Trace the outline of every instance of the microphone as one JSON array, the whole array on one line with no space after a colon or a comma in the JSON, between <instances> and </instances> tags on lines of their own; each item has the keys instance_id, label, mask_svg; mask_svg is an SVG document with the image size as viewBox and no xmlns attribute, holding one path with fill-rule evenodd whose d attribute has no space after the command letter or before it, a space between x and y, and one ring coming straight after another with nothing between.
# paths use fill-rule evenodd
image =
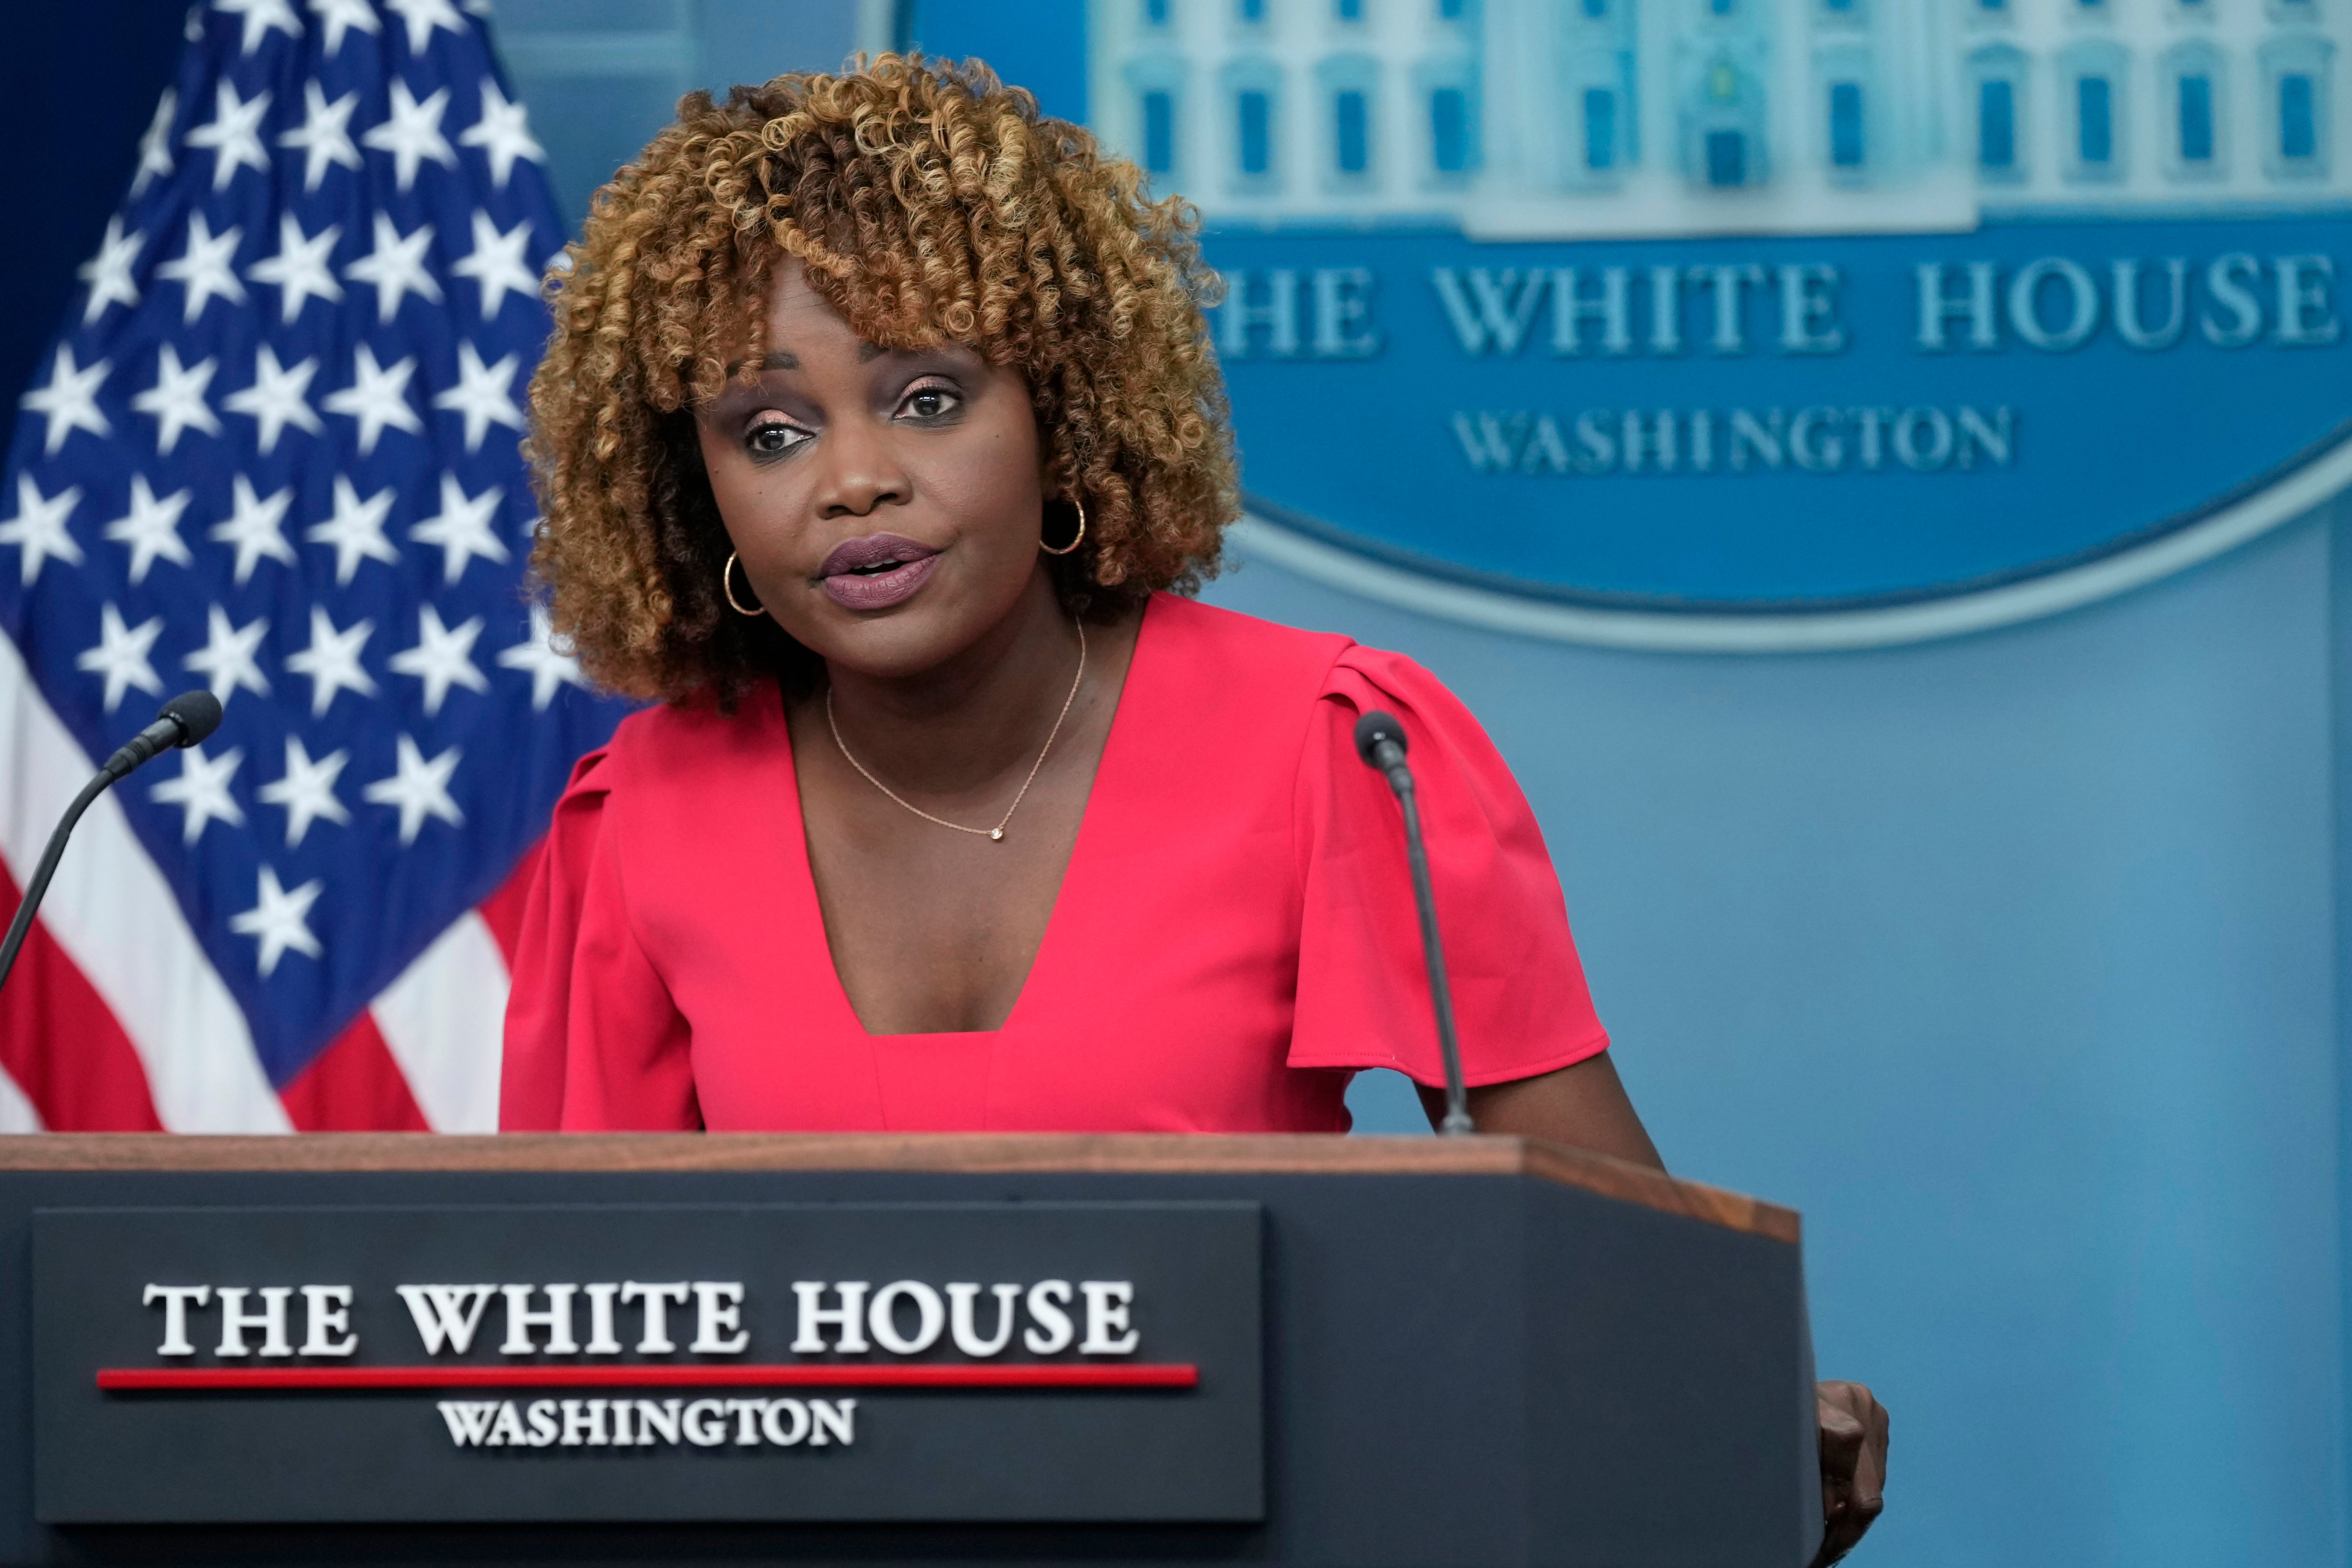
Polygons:
<instances>
[{"instance_id":1,"label":"microphone","mask_svg":"<svg viewBox=\"0 0 2352 1568\"><path fill-rule=\"evenodd\" d=\"M0 986L5 984L71 833L85 811L105 790L166 749L197 744L211 735L222 721L223 707L209 690L198 689L177 696L165 704L156 720L112 753L68 806L50 837L0 948Z\"/></svg>"},{"instance_id":2,"label":"microphone","mask_svg":"<svg viewBox=\"0 0 2352 1568\"><path fill-rule=\"evenodd\" d=\"M1437 1131L1443 1135L1463 1135L1475 1131L1469 1113L1424 843L1417 806L1414 782L1406 759L1407 741L1400 722L1389 712L1375 710L1361 715L1353 731L1356 748L1362 762L1385 776L1401 806L1445 1079L1446 1110Z\"/></svg>"}]
</instances>

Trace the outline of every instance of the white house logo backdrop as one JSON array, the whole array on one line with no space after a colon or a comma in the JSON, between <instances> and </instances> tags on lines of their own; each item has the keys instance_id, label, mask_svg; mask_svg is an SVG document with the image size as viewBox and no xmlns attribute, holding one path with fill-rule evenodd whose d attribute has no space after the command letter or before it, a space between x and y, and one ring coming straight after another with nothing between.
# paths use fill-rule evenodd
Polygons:
<instances>
[{"instance_id":1,"label":"white house logo backdrop","mask_svg":"<svg viewBox=\"0 0 2352 1568\"><path fill-rule=\"evenodd\" d=\"M1085 48L1093 128L1200 208L1229 295L1216 321L1244 452L1251 551L1366 594L1517 630L1633 646L1763 649L1905 641L2049 614L2174 572L2309 510L2352 479L2342 270L2352 211L2352 148L2335 101L2352 13L2343 0L1091 0Z\"/></svg>"}]
</instances>

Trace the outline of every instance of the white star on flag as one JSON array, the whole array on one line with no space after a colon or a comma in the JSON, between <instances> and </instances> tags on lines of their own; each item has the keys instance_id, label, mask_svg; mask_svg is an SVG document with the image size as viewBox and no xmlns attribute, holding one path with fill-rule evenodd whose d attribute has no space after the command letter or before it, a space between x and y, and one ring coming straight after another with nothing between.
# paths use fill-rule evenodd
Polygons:
<instances>
[{"instance_id":1,"label":"white star on flag","mask_svg":"<svg viewBox=\"0 0 2352 1568\"><path fill-rule=\"evenodd\" d=\"M187 247L180 257L163 263L155 269L159 278L182 283L185 290L184 322L194 323L212 297L223 298L234 304L244 304L247 295L231 263L243 234L240 226L233 226L218 237L213 235L203 212L190 214Z\"/></svg>"},{"instance_id":2,"label":"white star on flag","mask_svg":"<svg viewBox=\"0 0 2352 1568\"><path fill-rule=\"evenodd\" d=\"M131 193L134 197L141 194L151 180L159 176L167 176L174 173L175 163L171 153L170 131L176 114L177 101L175 89L166 89L161 95L148 128L140 142L140 160Z\"/></svg>"},{"instance_id":3,"label":"white star on flag","mask_svg":"<svg viewBox=\"0 0 2352 1568\"><path fill-rule=\"evenodd\" d=\"M323 425L304 396L320 363L314 357L289 369L281 366L271 345L264 342L257 351L254 384L226 398L223 405L228 411L255 418L258 424L258 451L268 456L285 426L291 424L314 436L323 434Z\"/></svg>"},{"instance_id":4,"label":"white star on flag","mask_svg":"<svg viewBox=\"0 0 2352 1568\"><path fill-rule=\"evenodd\" d=\"M357 171L364 165L361 154L347 128L359 101L358 92L348 93L330 105L320 82L316 79L305 84L305 118L303 125L279 134L278 146L302 150L305 154L305 194L316 193L330 165L338 164Z\"/></svg>"},{"instance_id":5,"label":"white star on flag","mask_svg":"<svg viewBox=\"0 0 2352 1568\"><path fill-rule=\"evenodd\" d=\"M257 131L270 104L272 94L265 89L249 100L241 100L232 83L224 79L215 84L215 117L210 123L190 129L184 139L188 146L212 148L215 157L213 187L217 192L228 184L239 167L248 166L268 174L269 160Z\"/></svg>"},{"instance_id":6,"label":"white star on flag","mask_svg":"<svg viewBox=\"0 0 2352 1568\"><path fill-rule=\"evenodd\" d=\"M534 711L544 711L562 684L586 689L575 656L555 646L550 612L542 605L535 604L530 607L530 639L499 651L496 660L499 667L527 671L532 679Z\"/></svg>"},{"instance_id":7,"label":"white star on flag","mask_svg":"<svg viewBox=\"0 0 2352 1568\"><path fill-rule=\"evenodd\" d=\"M301 35L301 25L286 0L215 0L216 8L226 14L239 16L242 19L241 56L250 57L258 47L268 30L277 29L299 39Z\"/></svg>"},{"instance_id":8,"label":"white star on flag","mask_svg":"<svg viewBox=\"0 0 2352 1568\"><path fill-rule=\"evenodd\" d=\"M478 449L491 422L504 425L520 431L526 427L525 416L508 390L519 366L519 355L509 353L494 365L485 367L472 342L461 340L458 345L458 384L434 396L433 406L460 413L464 418L466 448L470 453Z\"/></svg>"},{"instance_id":9,"label":"white star on flag","mask_svg":"<svg viewBox=\"0 0 2352 1568\"><path fill-rule=\"evenodd\" d=\"M50 381L46 386L22 395L19 406L46 416L45 455L55 456L73 429L79 428L102 437L110 434L112 427L96 405L96 393L110 371L110 362L102 360L86 368L77 367L70 344L59 343L54 361Z\"/></svg>"},{"instance_id":10,"label":"white star on flag","mask_svg":"<svg viewBox=\"0 0 2352 1568\"><path fill-rule=\"evenodd\" d=\"M268 979L285 952L290 950L317 960L323 949L306 923L309 911L325 888L324 880L315 878L289 892L282 888L273 868L266 864L260 867L256 908L230 917L229 929L237 934L256 937L258 941L257 971Z\"/></svg>"},{"instance_id":11,"label":"white star on flag","mask_svg":"<svg viewBox=\"0 0 2352 1568\"><path fill-rule=\"evenodd\" d=\"M446 0L385 0L386 9L402 17L405 25L408 47L411 54L423 55L429 47L432 31L436 27L461 34L466 26L464 20Z\"/></svg>"},{"instance_id":12,"label":"white star on flag","mask_svg":"<svg viewBox=\"0 0 2352 1568\"><path fill-rule=\"evenodd\" d=\"M110 714L130 688L135 687L152 695L160 695L163 687L148 657L165 623L160 615L135 628L127 627L116 605L110 601L100 607L100 645L79 655L75 663L79 670L102 675L105 684L104 709Z\"/></svg>"},{"instance_id":13,"label":"white star on flag","mask_svg":"<svg viewBox=\"0 0 2352 1568\"><path fill-rule=\"evenodd\" d=\"M479 117L475 124L458 136L460 145L483 148L490 164L494 184L503 191L517 160L544 161L544 150L528 131L526 110L522 104L507 100L494 79L485 78L481 83Z\"/></svg>"},{"instance_id":14,"label":"white star on flag","mask_svg":"<svg viewBox=\"0 0 2352 1568\"><path fill-rule=\"evenodd\" d=\"M234 583L241 588L248 580L260 559L265 556L289 566L299 566L299 557L283 535L282 524L294 495L293 486L285 487L265 500L258 498L247 476L241 473L233 477L233 510L231 517L213 526L207 536L215 542L234 544L236 551Z\"/></svg>"},{"instance_id":15,"label":"white star on flag","mask_svg":"<svg viewBox=\"0 0 2352 1568\"><path fill-rule=\"evenodd\" d=\"M308 0L309 9L319 17L327 33L323 53L331 58L340 51L347 31L355 29L373 36L381 32L380 23L368 0Z\"/></svg>"},{"instance_id":16,"label":"white star on flag","mask_svg":"<svg viewBox=\"0 0 2352 1568\"><path fill-rule=\"evenodd\" d=\"M390 83L389 117L360 138L367 146L394 155L396 189L405 194L411 187L422 163L427 159L454 169L457 164L457 154L439 127L449 99L448 88L440 88L421 102L415 99L404 79L394 77Z\"/></svg>"},{"instance_id":17,"label":"white star on flag","mask_svg":"<svg viewBox=\"0 0 2352 1568\"><path fill-rule=\"evenodd\" d=\"M370 454L386 426L421 436L424 423L407 400L406 388L417 364L414 357L404 358L390 368L380 367L370 346L362 342L354 350L353 384L324 398L321 405L327 412L353 417L358 423L358 447L362 457Z\"/></svg>"},{"instance_id":18,"label":"white star on flag","mask_svg":"<svg viewBox=\"0 0 2352 1568\"><path fill-rule=\"evenodd\" d=\"M349 759L349 752L341 749L313 762L299 736L286 737L286 771L282 779L261 785L256 793L262 804L280 806L288 812L286 843L289 848L299 846L314 821L323 818L339 826L349 825L349 813L333 789Z\"/></svg>"},{"instance_id":19,"label":"white star on flag","mask_svg":"<svg viewBox=\"0 0 2352 1568\"><path fill-rule=\"evenodd\" d=\"M328 611L314 604L310 608L310 643L307 649L289 655L283 662L288 671L311 679L314 688L311 710L313 719L324 717L339 690L348 689L368 698L377 694L377 686L361 664L361 653L373 630L373 620L362 619L345 630L338 631Z\"/></svg>"},{"instance_id":20,"label":"white star on flag","mask_svg":"<svg viewBox=\"0 0 2352 1568\"><path fill-rule=\"evenodd\" d=\"M220 605L208 605L207 646L184 658L183 668L207 677L208 690L225 705L240 687L266 697L271 689L261 672L254 656L268 627L267 618L258 618L243 628L235 627Z\"/></svg>"},{"instance_id":21,"label":"white star on flag","mask_svg":"<svg viewBox=\"0 0 2352 1568\"><path fill-rule=\"evenodd\" d=\"M526 219L503 235L487 212L477 208L471 221L474 251L449 267L452 276L473 278L480 288L482 318L486 321L495 316L509 291L530 297L539 282L523 258L531 236L531 223Z\"/></svg>"},{"instance_id":22,"label":"white star on flag","mask_svg":"<svg viewBox=\"0 0 2352 1568\"><path fill-rule=\"evenodd\" d=\"M123 516L103 525L103 538L127 545L131 552L127 579L133 587L141 584L156 558L167 559L184 568L193 564L193 557L178 532L178 522L193 497L193 489L184 489L159 501L144 474L131 477L131 510Z\"/></svg>"},{"instance_id":23,"label":"white star on flag","mask_svg":"<svg viewBox=\"0 0 2352 1568\"><path fill-rule=\"evenodd\" d=\"M363 557L397 566L401 556L383 533L385 520L397 494L390 486L362 501L347 476L338 474L334 480L334 506L331 518L306 530L305 537L309 542L331 545L337 552L337 585L348 586Z\"/></svg>"},{"instance_id":24,"label":"white star on flag","mask_svg":"<svg viewBox=\"0 0 2352 1568\"><path fill-rule=\"evenodd\" d=\"M434 227L425 224L409 236L402 237L388 214L378 212L373 220L374 250L346 267L344 277L376 289L380 322L391 321L406 292L414 292L436 304L444 299L440 286L425 264L425 254L433 240Z\"/></svg>"},{"instance_id":25,"label":"white star on flag","mask_svg":"<svg viewBox=\"0 0 2352 1568\"><path fill-rule=\"evenodd\" d=\"M215 437L221 431L220 423L204 397L217 365L217 359L208 358L194 367L182 367L175 347L167 342L160 349L156 382L151 387L133 395L130 404L134 412L153 416L158 421L157 450L163 454L171 454L182 431L193 427Z\"/></svg>"},{"instance_id":26,"label":"white star on flag","mask_svg":"<svg viewBox=\"0 0 2352 1568\"><path fill-rule=\"evenodd\" d=\"M330 225L315 237L306 237L298 219L289 212L280 216L279 248L276 255L257 262L247 268L247 276L257 282L278 288L282 296L281 321L289 324L296 320L308 298L315 297L332 303L343 299L343 291L327 261L341 232L339 225Z\"/></svg>"},{"instance_id":27,"label":"white star on flag","mask_svg":"<svg viewBox=\"0 0 2352 1568\"><path fill-rule=\"evenodd\" d=\"M427 816L457 826L463 826L465 817L446 788L460 760L460 748L454 745L436 758L426 762L413 738L404 731L397 739L395 774L367 785L362 794L368 802L396 806L401 816L400 838L404 847L413 844Z\"/></svg>"},{"instance_id":28,"label":"white star on flag","mask_svg":"<svg viewBox=\"0 0 2352 1568\"><path fill-rule=\"evenodd\" d=\"M79 486L69 487L54 497L44 498L30 475L18 475L17 511L14 517L0 524L0 544L16 544L21 548L21 582L28 587L37 581L45 559L53 557L76 567L83 563L82 552L68 531L68 520L83 493Z\"/></svg>"},{"instance_id":29,"label":"white star on flag","mask_svg":"<svg viewBox=\"0 0 2352 1568\"><path fill-rule=\"evenodd\" d=\"M429 718L436 715L452 685L461 685L476 692L488 690L488 679L471 659L471 649L485 626L483 617L477 616L454 629L446 628L435 606L428 603L419 607L419 643L411 648L394 654L388 662L394 672L421 679L425 714Z\"/></svg>"},{"instance_id":30,"label":"white star on flag","mask_svg":"<svg viewBox=\"0 0 2352 1568\"><path fill-rule=\"evenodd\" d=\"M155 801L180 806L184 810L183 843L194 846L211 821L219 820L236 828L244 826L244 815L230 793L230 783L242 761L242 748L233 748L216 759L206 759L201 745L192 745L179 751L183 769L178 777L156 784L148 792Z\"/></svg>"},{"instance_id":31,"label":"white star on flag","mask_svg":"<svg viewBox=\"0 0 2352 1568\"><path fill-rule=\"evenodd\" d=\"M83 325L96 321L110 302L134 307L142 297L131 274L134 262L146 239L141 232L125 233L121 216L110 216L99 252L78 268L77 276L90 287L82 315Z\"/></svg>"},{"instance_id":32,"label":"white star on flag","mask_svg":"<svg viewBox=\"0 0 2352 1568\"><path fill-rule=\"evenodd\" d=\"M440 479L441 513L411 526L408 536L416 542L438 546L444 551L445 584L456 584L476 555L500 564L509 560L507 548L496 538L489 522L503 496L503 487L493 487L478 497L468 499L455 476L445 472Z\"/></svg>"}]
</instances>

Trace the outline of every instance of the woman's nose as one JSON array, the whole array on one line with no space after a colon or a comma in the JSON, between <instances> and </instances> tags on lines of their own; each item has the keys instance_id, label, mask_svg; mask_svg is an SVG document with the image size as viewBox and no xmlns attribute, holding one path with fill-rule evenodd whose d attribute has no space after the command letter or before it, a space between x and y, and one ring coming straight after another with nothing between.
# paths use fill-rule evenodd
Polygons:
<instances>
[{"instance_id":1,"label":"woman's nose","mask_svg":"<svg viewBox=\"0 0 2352 1568\"><path fill-rule=\"evenodd\" d=\"M911 483L903 466L898 462L887 426L873 419L855 417L835 422L820 440L818 456L823 466L814 499L820 517L866 516L882 506L903 504L911 499Z\"/></svg>"}]
</instances>

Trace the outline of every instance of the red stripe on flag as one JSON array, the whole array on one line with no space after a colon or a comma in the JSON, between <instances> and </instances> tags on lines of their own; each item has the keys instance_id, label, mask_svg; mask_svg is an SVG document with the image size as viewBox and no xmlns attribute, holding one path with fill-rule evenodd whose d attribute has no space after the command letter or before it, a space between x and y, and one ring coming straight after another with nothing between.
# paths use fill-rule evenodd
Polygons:
<instances>
[{"instance_id":1,"label":"red stripe on flag","mask_svg":"<svg viewBox=\"0 0 2352 1568\"><path fill-rule=\"evenodd\" d=\"M363 1131L428 1131L432 1130L371 1014L364 1011L278 1095L296 1131L308 1132Z\"/></svg>"},{"instance_id":2,"label":"red stripe on flag","mask_svg":"<svg viewBox=\"0 0 2352 1568\"><path fill-rule=\"evenodd\" d=\"M0 1064L37 1110L47 1129L63 1131L163 1131L142 1062L128 1035L105 1003L37 916L8 983L0 989ZM21 891L5 867L0 867L0 924L14 917Z\"/></svg>"},{"instance_id":3,"label":"red stripe on flag","mask_svg":"<svg viewBox=\"0 0 2352 1568\"><path fill-rule=\"evenodd\" d=\"M1008 1364L931 1363L866 1365L832 1364L362 1367L101 1369L96 1375L99 1388L110 1391L665 1387L944 1387L994 1388L1194 1387L1199 1382L1198 1368L1191 1363L1092 1364L1055 1363Z\"/></svg>"},{"instance_id":4,"label":"red stripe on flag","mask_svg":"<svg viewBox=\"0 0 2352 1568\"><path fill-rule=\"evenodd\" d=\"M543 836L519 857L509 876L493 893L478 905L476 909L491 932L511 973L530 889L540 866L546 842Z\"/></svg>"}]
</instances>

